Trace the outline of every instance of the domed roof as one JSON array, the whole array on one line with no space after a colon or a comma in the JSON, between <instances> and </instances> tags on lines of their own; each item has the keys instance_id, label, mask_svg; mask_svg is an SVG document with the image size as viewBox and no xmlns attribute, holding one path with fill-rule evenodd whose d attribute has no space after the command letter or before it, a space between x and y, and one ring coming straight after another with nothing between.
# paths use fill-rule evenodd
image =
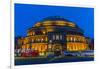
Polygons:
<instances>
[{"instance_id":1,"label":"domed roof","mask_svg":"<svg viewBox=\"0 0 100 69\"><path fill-rule=\"evenodd\" d=\"M29 31L33 31L34 29L34 31L45 30L50 32L51 31L65 31L70 32L68 31L73 31L77 33L77 32L82 33L84 32L74 23L60 16L51 16L49 17L44 18L42 21L36 23L33 27L29 29Z\"/></svg>"},{"instance_id":2,"label":"domed roof","mask_svg":"<svg viewBox=\"0 0 100 69\"><path fill-rule=\"evenodd\" d=\"M72 27L76 27L76 25L72 22L60 16L49 16L51 17L47 17L45 18L39 22L35 24L35 27L50 26L65 26Z\"/></svg>"},{"instance_id":3,"label":"domed roof","mask_svg":"<svg viewBox=\"0 0 100 69\"><path fill-rule=\"evenodd\" d=\"M39 22L50 21L57 21L57 20L61 21L72 22L68 20L61 16L50 16L45 18L41 21Z\"/></svg>"}]
</instances>

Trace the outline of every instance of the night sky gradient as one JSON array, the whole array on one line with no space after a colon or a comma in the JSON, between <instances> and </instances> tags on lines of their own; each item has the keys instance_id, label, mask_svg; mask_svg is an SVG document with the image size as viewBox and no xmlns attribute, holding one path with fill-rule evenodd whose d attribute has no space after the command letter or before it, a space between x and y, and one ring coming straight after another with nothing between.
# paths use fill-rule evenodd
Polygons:
<instances>
[{"instance_id":1,"label":"night sky gradient","mask_svg":"<svg viewBox=\"0 0 100 69\"><path fill-rule=\"evenodd\" d=\"M15 4L15 15L14 13L15 17L15 27L14 25L15 29L15 36L26 36L27 32L27 28L28 29L34 25L37 23L35 22L38 22L42 20L44 18L50 16L61 16L68 20L72 21L73 22L79 26L80 28L84 30L85 37L86 36L93 38L94 38L94 10L93 8L77 7L70 7L66 6L68 7L60 6L55 6L39 5L23 4Z\"/></svg>"}]
</instances>

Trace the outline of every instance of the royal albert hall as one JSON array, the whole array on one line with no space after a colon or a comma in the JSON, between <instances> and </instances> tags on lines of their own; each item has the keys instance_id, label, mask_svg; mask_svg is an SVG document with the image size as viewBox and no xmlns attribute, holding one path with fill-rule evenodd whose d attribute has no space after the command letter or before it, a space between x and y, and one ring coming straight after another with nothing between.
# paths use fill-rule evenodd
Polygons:
<instances>
[{"instance_id":1,"label":"royal albert hall","mask_svg":"<svg viewBox=\"0 0 100 69\"><path fill-rule=\"evenodd\" d=\"M24 52L31 51L29 50L38 51L39 55L41 56L45 56L50 54L54 54L63 55L63 52L67 51L70 52L75 52L73 51L78 52L88 50L88 43L86 41L86 37L84 36L84 32L81 28L80 29L78 25L75 25L77 24L64 18L59 16L49 16L51 17L47 17L40 21L36 23L35 24L35 25L27 30L27 35L24 37L17 38L15 41L15 46L17 46L17 48Z\"/></svg>"}]
</instances>

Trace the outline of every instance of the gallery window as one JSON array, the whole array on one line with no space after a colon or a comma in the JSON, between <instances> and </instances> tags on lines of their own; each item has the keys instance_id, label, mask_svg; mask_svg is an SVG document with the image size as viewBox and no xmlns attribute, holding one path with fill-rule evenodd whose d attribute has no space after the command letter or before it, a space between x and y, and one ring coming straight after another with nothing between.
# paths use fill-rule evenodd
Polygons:
<instances>
[{"instance_id":1,"label":"gallery window","mask_svg":"<svg viewBox=\"0 0 100 69\"><path fill-rule=\"evenodd\" d=\"M56 40L59 40L59 35L56 35Z\"/></svg>"},{"instance_id":2,"label":"gallery window","mask_svg":"<svg viewBox=\"0 0 100 69\"><path fill-rule=\"evenodd\" d=\"M55 40L55 35L53 35L53 40Z\"/></svg>"},{"instance_id":3,"label":"gallery window","mask_svg":"<svg viewBox=\"0 0 100 69\"><path fill-rule=\"evenodd\" d=\"M62 40L62 35L60 35L60 40Z\"/></svg>"}]
</instances>

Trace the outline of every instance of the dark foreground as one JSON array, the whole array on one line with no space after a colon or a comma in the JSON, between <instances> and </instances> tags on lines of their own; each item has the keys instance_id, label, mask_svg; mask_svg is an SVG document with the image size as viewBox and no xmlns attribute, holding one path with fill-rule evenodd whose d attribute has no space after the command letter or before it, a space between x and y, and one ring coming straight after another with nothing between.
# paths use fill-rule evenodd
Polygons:
<instances>
[{"instance_id":1,"label":"dark foreground","mask_svg":"<svg viewBox=\"0 0 100 69\"><path fill-rule=\"evenodd\" d=\"M57 63L70 62L75 62L88 61L93 61L94 59L94 57L77 57L69 56L71 57L65 56L67 57L58 57L50 58L42 57L38 57L36 58L32 57L24 58L26 57L21 58L17 57L16 59L15 57L15 65L24 65L37 64L44 64L53 63Z\"/></svg>"}]
</instances>

